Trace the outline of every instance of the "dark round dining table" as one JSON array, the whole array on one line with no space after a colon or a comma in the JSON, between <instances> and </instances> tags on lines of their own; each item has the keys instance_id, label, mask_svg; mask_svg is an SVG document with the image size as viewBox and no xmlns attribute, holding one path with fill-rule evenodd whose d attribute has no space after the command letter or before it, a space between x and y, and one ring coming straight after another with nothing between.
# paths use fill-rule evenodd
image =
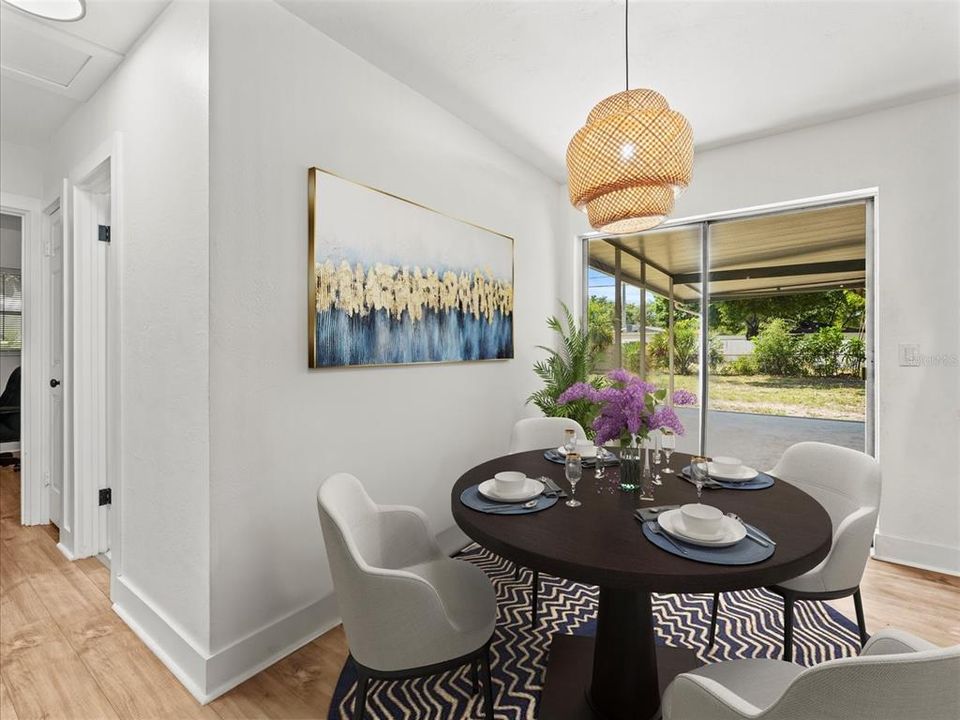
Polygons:
<instances>
[{"instance_id":1,"label":"dark round dining table","mask_svg":"<svg viewBox=\"0 0 960 720\"><path fill-rule=\"evenodd\" d=\"M549 509L526 515L485 514L466 507L460 501L461 492L501 471L516 470L534 478L546 476L568 491L563 466L546 460L543 449L500 457L478 465L462 475L451 490L451 508L456 523L472 540L521 566L599 587L595 638L556 634L552 639L538 716L542 720L571 720L583 718L610 720L648 720L658 716L662 691L674 676L699 665L693 649L656 646L650 593L694 593L746 589L772 585L800 575L822 561L831 547L832 523L826 511L815 499L791 484L777 480L772 487L760 490L704 490L703 501L732 513L770 535L777 544L772 557L756 564L735 566L702 563L667 553L645 539L634 509L696 502L696 487L679 477L679 470L689 463L690 455L674 452L669 465L674 474L662 474L663 465L657 466L663 485L655 487L654 501L639 501L639 494L617 490L610 480L595 480L593 469L585 468L576 493L583 506L570 509L562 500ZM615 466L607 468L607 476L619 474Z\"/></svg>"}]
</instances>

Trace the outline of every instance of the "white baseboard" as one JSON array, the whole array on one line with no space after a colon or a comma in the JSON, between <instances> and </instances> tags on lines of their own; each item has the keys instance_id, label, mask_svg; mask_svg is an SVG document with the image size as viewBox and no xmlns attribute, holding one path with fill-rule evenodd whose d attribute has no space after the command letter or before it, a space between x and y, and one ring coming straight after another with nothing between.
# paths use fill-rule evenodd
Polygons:
<instances>
[{"instance_id":1,"label":"white baseboard","mask_svg":"<svg viewBox=\"0 0 960 720\"><path fill-rule=\"evenodd\" d=\"M873 555L876 559L952 575L960 576L960 548L928 543L878 532L875 536Z\"/></svg>"},{"instance_id":2,"label":"white baseboard","mask_svg":"<svg viewBox=\"0 0 960 720\"><path fill-rule=\"evenodd\" d=\"M212 654L207 663L205 703L211 701L340 624L335 598L332 594L287 615Z\"/></svg>"},{"instance_id":3,"label":"white baseboard","mask_svg":"<svg viewBox=\"0 0 960 720\"><path fill-rule=\"evenodd\" d=\"M111 585L111 596L114 610L134 632L200 703L206 703L205 677L207 654L173 626L153 604L128 580L122 576L113 578Z\"/></svg>"},{"instance_id":4,"label":"white baseboard","mask_svg":"<svg viewBox=\"0 0 960 720\"><path fill-rule=\"evenodd\" d=\"M120 577L113 582L111 592L114 610L201 704L206 704L328 631L340 623L334 595L330 595L288 615L215 652L205 652L176 628L126 578Z\"/></svg>"},{"instance_id":5,"label":"white baseboard","mask_svg":"<svg viewBox=\"0 0 960 720\"><path fill-rule=\"evenodd\" d=\"M72 562L76 559L72 552L62 543L57 543L56 547L64 556L68 560Z\"/></svg>"}]
</instances>

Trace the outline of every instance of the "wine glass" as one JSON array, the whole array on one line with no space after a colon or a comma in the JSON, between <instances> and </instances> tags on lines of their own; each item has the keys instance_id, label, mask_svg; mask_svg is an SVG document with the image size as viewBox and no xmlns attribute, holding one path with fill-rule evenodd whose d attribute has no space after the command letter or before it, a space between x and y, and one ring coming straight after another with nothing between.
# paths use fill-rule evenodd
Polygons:
<instances>
[{"instance_id":1,"label":"wine glass","mask_svg":"<svg viewBox=\"0 0 960 720\"><path fill-rule=\"evenodd\" d=\"M675 432L668 430L662 431L661 443L663 451L666 457L666 462L667 466L663 468L663 474L671 474L674 472L669 466L671 456L676 447L677 440Z\"/></svg>"},{"instance_id":2,"label":"wine glass","mask_svg":"<svg viewBox=\"0 0 960 720\"><path fill-rule=\"evenodd\" d=\"M652 437L644 441L645 452L649 455L649 451L653 450L653 465L659 465L662 460L659 439L660 434L655 432ZM652 484L658 486L663 485L658 472L653 475L651 480Z\"/></svg>"},{"instance_id":3,"label":"wine glass","mask_svg":"<svg viewBox=\"0 0 960 720\"><path fill-rule=\"evenodd\" d=\"M573 508L581 506L581 502L575 499L576 486L582 476L582 464L580 455L576 452L572 452L567 454L565 462L565 475L571 487L571 496L566 505Z\"/></svg>"},{"instance_id":4,"label":"wine glass","mask_svg":"<svg viewBox=\"0 0 960 720\"><path fill-rule=\"evenodd\" d=\"M577 446L577 441L576 434L574 429L566 429L564 432L564 438L563 447L567 453L575 451Z\"/></svg>"},{"instance_id":5,"label":"wine glass","mask_svg":"<svg viewBox=\"0 0 960 720\"><path fill-rule=\"evenodd\" d=\"M708 477L708 459L701 456L692 456L690 466L690 472L691 478L697 489L698 504L701 501L703 487Z\"/></svg>"},{"instance_id":6,"label":"wine glass","mask_svg":"<svg viewBox=\"0 0 960 720\"><path fill-rule=\"evenodd\" d=\"M594 471L594 476L596 480L603 480L606 478L605 452L603 446L598 446L595 462ZM599 485L598 487L598 493L599 491Z\"/></svg>"}]
</instances>

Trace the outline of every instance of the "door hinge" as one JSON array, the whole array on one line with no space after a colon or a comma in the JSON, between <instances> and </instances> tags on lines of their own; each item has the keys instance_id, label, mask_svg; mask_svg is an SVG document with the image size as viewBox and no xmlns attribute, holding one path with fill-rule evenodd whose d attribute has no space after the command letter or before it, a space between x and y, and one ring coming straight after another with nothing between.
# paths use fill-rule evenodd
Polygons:
<instances>
[{"instance_id":1,"label":"door hinge","mask_svg":"<svg viewBox=\"0 0 960 720\"><path fill-rule=\"evenodd\" d=\"M108 225L98 225L98 241L105 242L109 243L111 239L111 227Z\"/></svg>"},{"instance_id":2,"label":"door hinge","mask_svg":"<svg viewBox=\"0 0 960 720\"><path fill-rule=\"evenodd\" d=\"M109 488L103 488L99 490L99 506L109 505L112 504L112 490Z\"/></svg>"}]
</instances>

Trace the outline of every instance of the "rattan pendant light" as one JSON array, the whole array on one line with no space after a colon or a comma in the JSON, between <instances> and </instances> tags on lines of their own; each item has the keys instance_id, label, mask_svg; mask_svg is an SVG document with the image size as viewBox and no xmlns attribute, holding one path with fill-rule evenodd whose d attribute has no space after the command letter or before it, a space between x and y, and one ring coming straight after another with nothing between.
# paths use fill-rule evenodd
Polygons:
<instances>
[{"instance_id":1,"label":"rattan pendant light","mask_svg":"<svg viewBox=\"0 0 960 720\"><path fill-rule=\"evenodd\" d=\"M568 186L571 203L579 209L585 209L592 227L605 232L619 234L643 231L660 225L673 210L675 196L690 183L693 158L693 140L691 128L684 116L670 108L665 98L652 89L629 89L629 0L625 1L626 89L599 102L591 111L584 126L575 134L567 149Z\"/></svg>"}]
</instances>

